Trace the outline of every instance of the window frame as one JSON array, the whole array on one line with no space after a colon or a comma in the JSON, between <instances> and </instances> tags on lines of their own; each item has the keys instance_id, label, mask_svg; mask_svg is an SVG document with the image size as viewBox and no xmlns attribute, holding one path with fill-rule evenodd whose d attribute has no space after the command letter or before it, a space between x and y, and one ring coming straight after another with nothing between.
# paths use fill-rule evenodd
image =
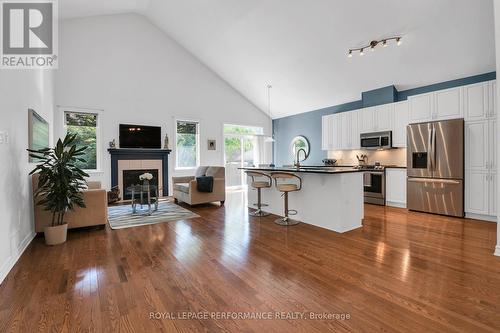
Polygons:
<instances>
[{"instance_id":1,"label":"window frame","mask_svg":"<svg viewBox=\"0 0 500 333\"><path fill-rule=\"evenodd\" d=\"M201 132L200 134L201 126L200 121L195 119L175 118L174 121L174 142L175 158L175 162L174 169L179 171L186 170L192 170L197 169L200 165L201 147L200 143L201 139ZM178 167L178 156L177 143L178 137L177 126L179 122L195 123L197 131L196 138L196 165L191 167Z\"/></svg>"},{"instance_id":2,"label":"window frame","mask_svg":"<svg viewBox=\"0 0 500 333\"><path fill-rule=\"evenodd\" d=\"M84 171L89 174L103 173L102 168L102 114L102 110L92 109L76 108L72 108L64 107L60 108L61 112L62 124L63 132L63 136L67 135L66 113L73 113L92 114L97 115L96 128L96 169L84 169Z\"/></svg>"}]
</instances>

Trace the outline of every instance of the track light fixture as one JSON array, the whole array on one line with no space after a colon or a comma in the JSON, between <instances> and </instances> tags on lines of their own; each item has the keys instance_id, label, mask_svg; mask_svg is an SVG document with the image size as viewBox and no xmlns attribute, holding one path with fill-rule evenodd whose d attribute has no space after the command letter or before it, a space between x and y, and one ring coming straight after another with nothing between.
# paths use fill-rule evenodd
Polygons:
<instances>
[{"instance_id":1,"label":"track light fixture","mask_svg":"<svg viewBox=\"0 0 500 333\"><path fill-rule=\"evenodd\" d=\"M369 47L372 52L376 50L375 49L380 43L383 47L387 47L388 43L387 42L395 39L397 47L398 46L400 46L402 42L402 37L400 36L393 36L395 37L386 38L379 40L375 40L371 41L368 45L362 46L363 47L349 49L348 54L349 59L353 56L353 52L354 52L358 51L360 56L364 56L364 50Z\"/></svg>"}]
</instances>

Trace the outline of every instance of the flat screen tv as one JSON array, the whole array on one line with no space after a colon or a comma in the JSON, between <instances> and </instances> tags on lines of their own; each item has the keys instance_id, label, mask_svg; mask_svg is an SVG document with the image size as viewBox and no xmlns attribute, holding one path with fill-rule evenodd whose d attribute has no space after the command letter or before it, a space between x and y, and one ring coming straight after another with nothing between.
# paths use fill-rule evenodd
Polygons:
<instances>
[{"instance_id":1,"label":"flat screen tv","mask_svg":"<svg viewBox=\"0 0 500 333\"><path fill-rule=\"evenodd\" d=\"M120 136L119 138L120 148L138 148L157 149L161 149L161 127L137 125L120 124Z\"/></svg>"}]
</instances>

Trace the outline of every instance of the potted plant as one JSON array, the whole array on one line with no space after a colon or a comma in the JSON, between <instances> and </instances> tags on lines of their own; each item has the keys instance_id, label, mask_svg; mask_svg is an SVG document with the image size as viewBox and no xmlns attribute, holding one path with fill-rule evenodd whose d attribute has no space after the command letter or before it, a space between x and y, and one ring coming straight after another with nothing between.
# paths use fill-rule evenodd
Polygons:
<instances>
[{"instance_id":1,"label":"potted plant","mask_svg":"<svg viewBox=\"0 0 500 333\"><path fill-rule=\"evenodd\" d=\"M43 206L45 210L52 212L52 224L44 229L45 240L47 245L53 245L65 243L67 235L67 224L64 220L65 213L69 210L73 210L76 206L81 207L85 207L82 192L87 186L85 178L90 176L75 165L77 161L86 162L82 157L87 147L77 148L74 142L77 135L67 134L63 141L59 140L54 148L46 148L38 150L28 150L31 157L40 161L36 168L30 172L30 175L37 173L39 176L38 187L35 193L35 198L39 199L35 204Z\"/></svg>"}]
</instances>

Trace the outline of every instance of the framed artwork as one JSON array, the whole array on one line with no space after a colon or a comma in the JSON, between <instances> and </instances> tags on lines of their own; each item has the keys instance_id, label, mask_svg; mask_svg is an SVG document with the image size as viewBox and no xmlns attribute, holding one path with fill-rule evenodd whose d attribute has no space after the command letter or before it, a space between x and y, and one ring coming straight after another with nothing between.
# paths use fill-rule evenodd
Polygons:
<instances>
[{"instance_id":1,"label":"framed artwork","mask_svg":"<svg viewBox=\"0 0 500 333\"><path fill-rule=\"evenodd\" d=\"M207 139L207 149L210 150L215 151L216 149L216 140L209 139L208 141Z\"/></svg>"},{"instance_id":2,"label":"framed artwork","mask_svg":"<svg viewBox=\"0 0 500 333\"><path fill-rule=\"evenodd\" d=\"M49 146L49 123L42 117L32 109L28 109L29 145L29 149L36 150L50 147ZM29 163L35 163L39 161L29 156Z\"/></svg>"}]
</instances>

